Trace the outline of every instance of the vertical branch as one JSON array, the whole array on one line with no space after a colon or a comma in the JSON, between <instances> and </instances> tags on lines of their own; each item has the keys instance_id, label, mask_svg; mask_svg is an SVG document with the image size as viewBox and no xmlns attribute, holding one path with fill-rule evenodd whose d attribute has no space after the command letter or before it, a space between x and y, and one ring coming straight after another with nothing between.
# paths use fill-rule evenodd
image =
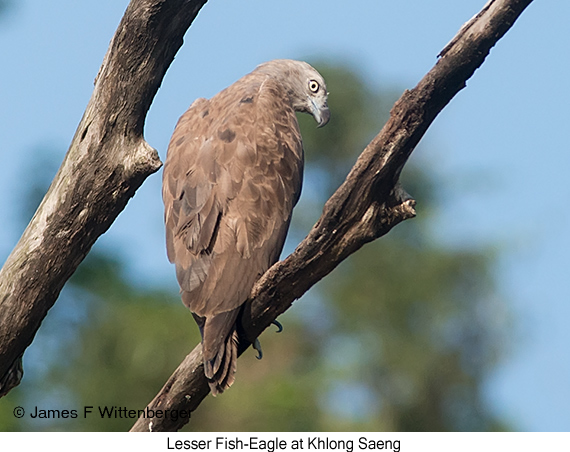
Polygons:
<instances>
[{"instance_id":1,"label":"vertical branch","mask_svg":"<svg viewBox=\"0 0 570 452\"><path fill-rule=\"evenodd\" d=\"M168 68L182 44L185 32L207 0L131 0L112 40L96 80L94 91L65 158L43 201L0 272L0 395L4 395L21 380L21 357L32 341L43 319L56 300L63 286L89 251L96 239L107 230L145 179L162 166L157 153L143 139L143 127L147 112Z\"/></svg>"}]
</instances>

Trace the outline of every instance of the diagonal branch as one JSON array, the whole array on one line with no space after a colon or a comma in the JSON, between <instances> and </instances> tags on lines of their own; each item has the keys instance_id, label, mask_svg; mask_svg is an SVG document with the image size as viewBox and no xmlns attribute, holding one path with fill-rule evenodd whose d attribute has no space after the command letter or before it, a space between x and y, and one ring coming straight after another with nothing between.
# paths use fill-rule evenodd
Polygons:
<instances>
[{"instance_id":1,"label":"diagonal branch","mask_svg":"<svg viewBox=\"0 0 570 452\"><path fill-rule=\"evenodd\" d=\"M21 357L32 341L43 319L56 300L63 286L89 251L96 239L107 230L145 179L160 168L161 163L157 153L143 139L143 128L146 114L168 68L182 44L185 32L207 0L132 0L113 38L95 82L94 91L65 158L45 198L0 272L0 397L18 384L21 378Z\"/></svg>"},{"instance_id":2,"label":"diagonal branch","mask_svg":"<svg viewBox=\"0 0 570 452\"><path fill-rule=\"evenodd\" d=\"M268 270L256 284L242 315L242 329L240 337L242 351L280 314L286 310L313 285L330 272L343 260L366 243L386 234L398 223L415 215L414 202L398 184L400 172L413 150L437 115L462 88L488 55L490 50L509 29L532 0L490 0L482 11L466 24L440 54L441 58L415 88L405 92L393 107L389 121L362 153L346 180L326 204L322 216L309 234L291 255ZM174 410L190 412L196 409L209 391L202 367L201 348L199 344L183 361L147 408L149 410ZM187 417L160 416L141 418L133 426L132 431L167 431L179 429L188 421Z\"/></svg>"}]
</instances>

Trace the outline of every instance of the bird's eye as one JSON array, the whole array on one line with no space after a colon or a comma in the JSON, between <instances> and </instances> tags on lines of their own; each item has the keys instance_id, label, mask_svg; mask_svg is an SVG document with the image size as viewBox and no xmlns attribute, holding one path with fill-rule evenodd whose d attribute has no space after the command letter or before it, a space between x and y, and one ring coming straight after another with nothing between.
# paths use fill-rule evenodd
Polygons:
<instances>
[{"instance_id":1,"label":"bird's eye","mask_svg":"<svg viewBox=\"0 0 570 452\"><path fill-rule=\"evenodd\" d=\"M316 93L317 93L320 87L319 83L315 80L310 80L308 85L311 92Z\"/></svg>"}]
</instances>

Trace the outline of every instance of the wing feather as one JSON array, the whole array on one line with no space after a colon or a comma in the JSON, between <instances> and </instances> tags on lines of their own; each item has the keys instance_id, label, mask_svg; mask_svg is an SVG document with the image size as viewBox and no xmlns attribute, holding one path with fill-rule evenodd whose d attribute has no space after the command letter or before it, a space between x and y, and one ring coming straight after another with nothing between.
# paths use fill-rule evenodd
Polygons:
<instances>
[{"instance_id":1,"label":"wing feather","mask_svg":"<svg viewBox=\"0 0 570 452\"><path fill-rule=\"evenodd\" d=\"M276 106L274 98L280 87L274 86L269 96L258 90L262 82L243 79L209 100L198 99L181 118L171 139L163 174L164 182L163 186L168 258L177 265L177 274L185 302L191 310L201 316L210 316L235 309L245 301L256 279L276 261L281 251L289 223L292 209L297 200L301 186L302 170L302 143L294 111L283 102Z\"/></svg>"}]
</instances>

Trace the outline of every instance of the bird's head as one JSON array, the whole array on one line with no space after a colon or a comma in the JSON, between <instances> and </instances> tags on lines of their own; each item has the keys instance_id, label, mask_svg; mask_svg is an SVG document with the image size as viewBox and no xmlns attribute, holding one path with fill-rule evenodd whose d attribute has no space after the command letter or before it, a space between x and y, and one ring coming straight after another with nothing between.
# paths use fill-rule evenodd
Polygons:
<instances>
[{"instance_id":1,"label":"bird's head","mask_svg":"<svg viewBox=\"0 0 570 452\"><path fill-rule=\"evenodd\" d=\"M308 113L313 116L319 127L326 125L330 118L330 111L327 104L328 93L324 79L312 66L305 62L293 60L273 60L259 66L257 70L272 74L287 91L293 108L296 111Z\"/></svg>"}]
</instances>

